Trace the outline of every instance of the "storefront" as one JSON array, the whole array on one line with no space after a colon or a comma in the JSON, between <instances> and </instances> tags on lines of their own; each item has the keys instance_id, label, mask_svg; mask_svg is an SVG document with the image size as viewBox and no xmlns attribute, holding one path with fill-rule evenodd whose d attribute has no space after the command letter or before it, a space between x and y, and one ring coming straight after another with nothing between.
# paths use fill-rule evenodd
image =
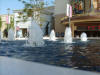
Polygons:
<instances>
[{"instance_id":1,"label":"storefront","mask_svg":"<svg viewBox=\"0 0 100 75\"><path fill-rule=\"evenodd\" d=\"M100 37L100 24L96 23L84 23L86 24L82 23L80 24L75 25L76 29L75 31L74 29L74 37L80 36L82 32L88 33L87 34L87 36L90 37Z\"/></svg>"},{"instance_id":2,"label":"storefront","mask_svg":"<svg viewBox=\"0 0 100 75\"><path fill-rule=\"evenodd\" d=\"M16 30L16 37L19 38L23 38L27 37L27 28L19 28L17 25Z\"/></svg>"},{"instance_id":3,"label":"storefront","mask_svg":"<svg viewBox=\"0 0 100 75\"><path fill-rule=\"evenodd\" d=\"M100 37L100 0L72 0L71 3L73 12L73 16L72 16L70 24L72 24L70 26L72 30L72 36L75 37L80 37L81 33L83 32L87 33L87 36L90 37ZM63 17L61 20L61 25L62 23L65 27L68 26L69 26L69 19L66 15L66 17Z\"/></svg>"},{"instance_id":4,"label":"storefront","mask_svg":"<svg viewBox=\"0 0 100 75\"><path fill-rule=\"evenodd\" d=\"M100 37L100 15L98 14L94 14L96 15L87 15L73 16L71 19L71 25L72 33L73 37L78 37L76 36L80 37L81 33L83 32L87 33L87 36L90 37ZM65 25L66 26L69 24L68 19L69 18L65 19L61 22Z\"/></svg>"}]
</instances>

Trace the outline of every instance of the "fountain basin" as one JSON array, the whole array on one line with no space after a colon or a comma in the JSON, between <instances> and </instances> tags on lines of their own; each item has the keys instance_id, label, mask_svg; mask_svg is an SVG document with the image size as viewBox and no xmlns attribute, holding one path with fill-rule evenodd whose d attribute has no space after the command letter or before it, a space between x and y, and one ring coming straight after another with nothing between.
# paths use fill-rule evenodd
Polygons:
<instances>
[{"instance_id":1,"label":"fountain basin","mask_svg":"<svg viewBox=\"0 0 100 75\"><path fill-rule=\"evenodd\" d=\"M89 72L77 70L65 68L50 66L46 65L37 63L24 61L16 59L5 57L0 57L0 65L1 63L0 70L0 75L67 75L65 74L72 75L81 75L79 74L84 75L100 75L97 73Z\"/></svg>"},{"instance_id":2,"label":"fountain basin","mask_svg":"<svg viewBox=\"0 0 100 75\"><path fill-rule=\"evenodd\" d=\"M24 46L25 42L24 40L10 41L2 41L2 43L0 43L0 56L5 56L7 57L20 59L26 61L32 62L36 62L49 65L62 67L67 68L72 68L82 70L94 72L94 71L96 72L100 72L100 54L99 56L100 50L100 40L90 40L86 42L83 42L79 40L74 40L72 41L76 43L72 43L68 44L62 43L63 39L62 40L54 41L56 42L45 40L44 40L46 45L43 47L28 47Z\"/></svg>"}]
</instances>

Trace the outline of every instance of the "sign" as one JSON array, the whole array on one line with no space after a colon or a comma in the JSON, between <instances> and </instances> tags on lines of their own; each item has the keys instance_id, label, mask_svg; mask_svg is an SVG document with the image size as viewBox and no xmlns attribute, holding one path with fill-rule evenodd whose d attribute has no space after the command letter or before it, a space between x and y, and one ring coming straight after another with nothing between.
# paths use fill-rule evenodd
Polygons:
<instances>
[{"instance_id":1,"label":"sign","mask_svg":"<svg viewBox=\"0 0 100 75\"><path fill-rule=\"evenodd\" d=\"M66 16L71 17L72 17L72 6L68 4L67 5L66 12Z\"/></svg>"},{"instance_id":2,"label":"sign","mask_svg":"<svg viewBox=\"0 0 100 75\"><path fill-rule=\"evenodd\" d=\"M7 15L6 18L6 23L9 24L10 24L10 16Z\"/></svg>"},{"instance_id":3,"label":"sign","mask_svg":"<svg viewBox=\"0 0 100 75\"><path fill-rule=\"evenodd\" d=\"M88 26L88 30L100 30L100 26Z\"/></svg>"},{"instance_id":4,"label":"sign","mask_svg":"<svg viewBox=\"0 0 100 75\"><path fill-rule=\"evenodd\" d=\"M77 26L77 30L82 31L100 31L100 26L98 25L92 25L90 26Z\"/></svg>"}]
</instances>

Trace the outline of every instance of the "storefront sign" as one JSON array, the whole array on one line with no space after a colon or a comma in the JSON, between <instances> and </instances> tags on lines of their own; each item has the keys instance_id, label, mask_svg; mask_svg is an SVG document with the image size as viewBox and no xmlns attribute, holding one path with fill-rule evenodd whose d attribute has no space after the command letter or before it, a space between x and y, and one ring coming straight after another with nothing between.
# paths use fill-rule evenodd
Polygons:
<instances>
[{"instance_id":1,"label":"storefront sign","mask_svg":"<svg viewBox=\"0 0 100 75\"><path fill-rule=\"evenodd\" d=\"M93 25L95 26L92 25L90 26L77 26L77 30L82 31L95 31L93 30L98 31L100 30L100 26L98 25Z\"/></svg>"},{"instance_id":2,"label":"storefront sign","mask_svg":"<svg viewBox=\"0 0 100 75\"><path fill-rule=\"evenodd\" d=\"M88 26L88 30L100 30L100 26Z\"/></svg>"}]
</instances>

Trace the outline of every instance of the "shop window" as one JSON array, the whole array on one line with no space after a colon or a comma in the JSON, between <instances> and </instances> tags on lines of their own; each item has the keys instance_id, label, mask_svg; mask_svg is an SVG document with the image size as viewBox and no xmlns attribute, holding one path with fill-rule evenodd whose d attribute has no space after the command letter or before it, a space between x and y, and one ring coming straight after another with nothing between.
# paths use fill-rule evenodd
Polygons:
<instances>
[{"instance_id":1,"label":"shop window","mask_svg":"<svg viewBox=\"0 0 100 75\"><path fill-rule=\"evenodd\" d=\"M58 32L56 32L56 37L60 37L60 33Z\"/></svg>"},{"instance_id":2,"label":"shop window","mask_svg":"<svg viewBox=\"0 0 100 75\"><path fill-rule=\"evenodd\" d=\"M64 37L64 32L61 32L61 37Z\"/></svg>"}]
</instances>

